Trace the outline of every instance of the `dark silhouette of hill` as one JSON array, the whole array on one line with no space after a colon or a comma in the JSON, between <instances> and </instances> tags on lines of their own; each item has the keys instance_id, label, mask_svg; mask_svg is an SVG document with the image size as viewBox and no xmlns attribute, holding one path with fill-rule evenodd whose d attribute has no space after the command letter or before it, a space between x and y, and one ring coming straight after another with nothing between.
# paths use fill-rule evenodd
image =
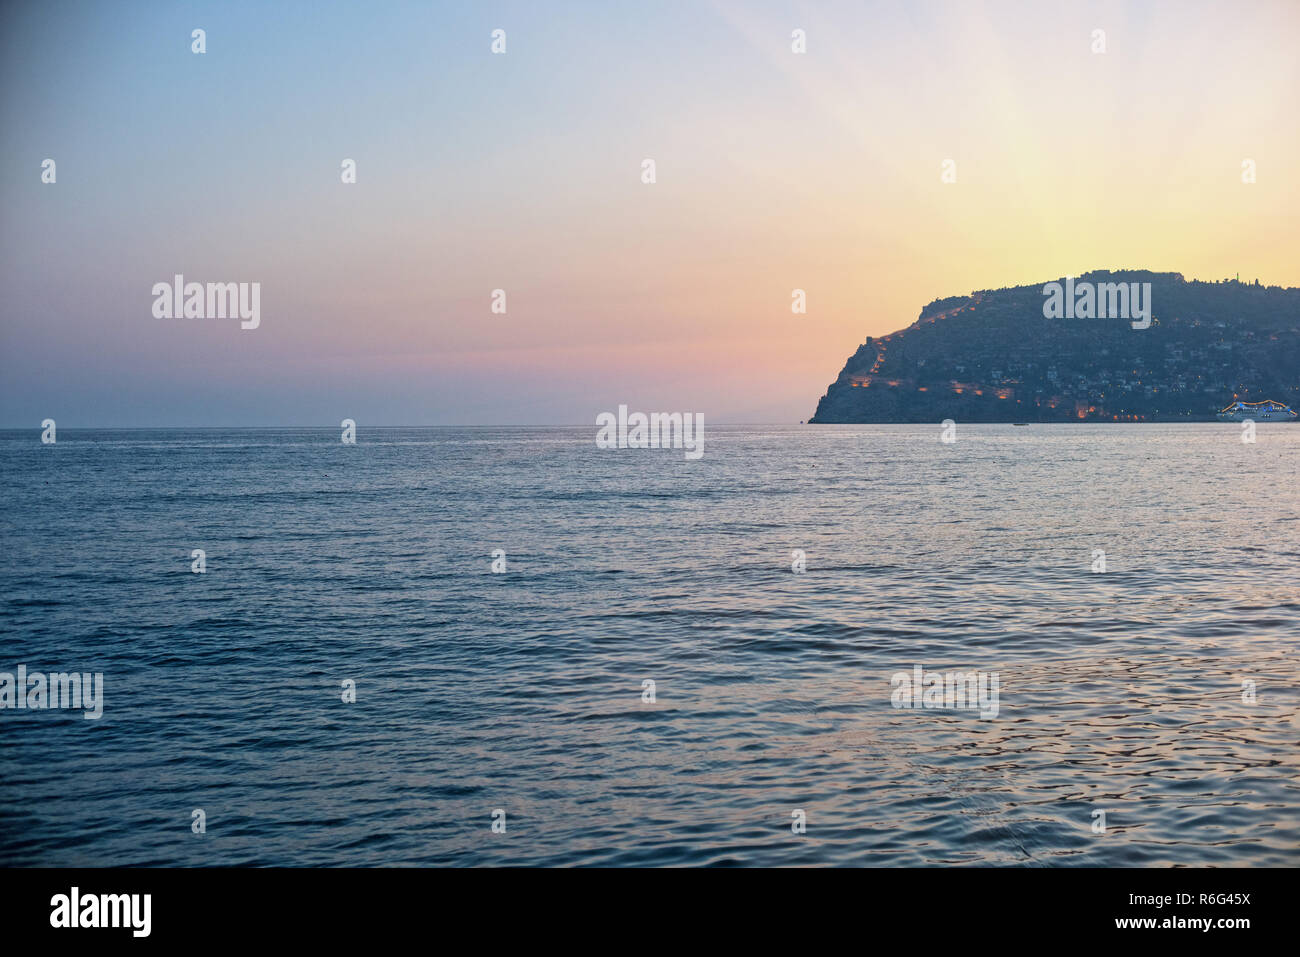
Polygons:
<instances>
[{"instance_id":1,"label":"dark silhouette of hill","mask_svg":"<svg viewBox=\"0 0 1300 957\"><path fill-rule=\"evenodd\" d=\"M1043 284L980 291L929 303L912 326L881 338L870 338L852 355L820 401L811 423L938 422L947 418L969 422L1062 421L1206 421L1236 398L1248 401L1275 399L1300 410L1300 290L1238 281L1186 282L1180 273L1097 270L1076 278L1076 283L1150 283L1151 327L1137 330L1124 318L1045 318Z\"/></svg>"}]
</instances>

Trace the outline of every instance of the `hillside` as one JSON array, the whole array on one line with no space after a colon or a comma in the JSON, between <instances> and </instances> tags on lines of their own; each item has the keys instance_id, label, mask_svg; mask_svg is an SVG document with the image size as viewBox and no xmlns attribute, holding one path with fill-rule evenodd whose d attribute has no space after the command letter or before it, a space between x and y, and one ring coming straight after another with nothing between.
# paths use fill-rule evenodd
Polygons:
<instances>
[{"instance_id":1,"label":"hillside","mask_svg":"<svg viewBox=\"0 0 1300 957\"><path fill-rule=\"evenodd\" d=\"M1136 330L1126 318L1045 318L1044 283L977 292L930 302L913 325L884 337L870 338L851 356L816 408L813 423L937 422L947 418L969 422L1056 421L1205 421L1235 398L1251 401L1274 399L1300 409L1300 290L1237 281L1187 282L1178 273L1097 270L1075 278L1073 283L1150 283L1150 327Z\"/></svg>"}]
</instances>

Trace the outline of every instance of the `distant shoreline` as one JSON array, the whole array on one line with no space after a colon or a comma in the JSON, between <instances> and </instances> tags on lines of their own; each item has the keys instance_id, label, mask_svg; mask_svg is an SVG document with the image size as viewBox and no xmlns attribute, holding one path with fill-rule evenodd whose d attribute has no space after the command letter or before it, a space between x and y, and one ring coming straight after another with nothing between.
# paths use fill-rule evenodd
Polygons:
<instances>
[{"instance_id":1,"label":"distant shoreline","mask_svg":"<svg viewBox=\"0 0 1300 957\"><path fill-rule=\"evenodd\" d=\"M310 425L222 425L218 426L172 425L93 426L59 425L60 434L71 432L217 432L240 431L317 431L338 433L338 426L314 424ZM993 420L953 419L959 425L1054 426L1096 426L1239 424L1239 420L1223 420L1211 418L1128 421L1106 421L1098 419L1020 420ZM445 424L413 425L361 424L357 431L378 430L543 430L595 429L594 425L583 423L555 424ZM709 427L717 429L756 428L795 428L813 426L940 426L943 420L917 419L907 420L808 422L716 422ZM39 434L41 428L30 426L0 426L0 434ZM1300 425L1300 419L1286 420L1256 420L1256 425Z\"/></svg>"}]
</instances>

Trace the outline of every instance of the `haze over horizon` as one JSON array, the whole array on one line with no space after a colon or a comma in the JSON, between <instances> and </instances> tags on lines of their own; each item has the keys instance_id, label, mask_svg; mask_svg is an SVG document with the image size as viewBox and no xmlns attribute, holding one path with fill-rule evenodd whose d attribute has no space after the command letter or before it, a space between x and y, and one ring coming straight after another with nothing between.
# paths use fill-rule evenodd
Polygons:
<instances>
[{"instance_id":1,"label":"haze over horizon","mask_svg":"<svg viewBox=\"0 0 1300 957\"><path fill-rule=\"evenodd\" d=\"M866 338L906 328L932 299L1104 269L1143 269L1300 287L1294 224L1300 217L1300 129L1294 121L1300 5L1275 1L1228 9L1200 3L1098 3L1087 11L1024 2L789 5L722 0L638 10L543 8L517 3L382 6L130 3L112 9L63 2L0 11L1 204L0 427L109 427L369 425L582 424L615 407L702 412L711 424L805 421L848 355ZM153 317L151 288L180 272L191 282L261 282L261 325ZM807 290L807 315L790 313L794 288ZM807 31L807 54L791 53L791 30ZM357 183L339 181L344 158L357 161ZM508 292L506 315L489 311L496 288ZM507 53L491 53L492 30L506 30ZM57 183L40 181L45 158L57 161ZM194 28L206 30L206 53L190 52ZM644 158L656 160L656 183L640 182ZM1244 159L1257 164L1257 183L1241 182ZM1105 30L1106 53L1091 52L1093 30ZM944 160L956 161L956 183L940 181Z\"/></svg>"}]
</instances>

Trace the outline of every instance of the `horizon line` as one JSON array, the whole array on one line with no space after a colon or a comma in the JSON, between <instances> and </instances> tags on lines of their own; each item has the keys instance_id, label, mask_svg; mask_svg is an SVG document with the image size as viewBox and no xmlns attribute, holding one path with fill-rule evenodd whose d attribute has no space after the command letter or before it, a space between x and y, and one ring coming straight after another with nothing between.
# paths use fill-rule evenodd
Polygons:
<instances>
[{"instance_id":1,"label":"horizon line","mask_svg":"<svg viewBox=\"0 0 1300 957\"><path fill-rule=\"evenodd\" d=\"M337 431L340 426L324 425L169 425L89 426L59 426L60 431L158 431L311 430ZM1193 420L1118 421L1065 419L1053 421L1016 420L992 421L965 421L966 426L1007 425L1066 426L1091 425L1189 425L1214 424L1222 420L1209 418ZM392 425L388 424L362 425L358 422L357 429L545 429L596 428L596 423L541 424L537 423ZM842 426L878 426L887 425L928 426L941 424L942 420L917 422L905 421L871 422L814 422L802 420L793 422L777 421L722 421L714 424L733 427ZM42 432L41 426L0 426L0 432ZM1289 420L1279 423L1264 422L1260 424L1290 424Z\"/></svg>"}]
</instances>

